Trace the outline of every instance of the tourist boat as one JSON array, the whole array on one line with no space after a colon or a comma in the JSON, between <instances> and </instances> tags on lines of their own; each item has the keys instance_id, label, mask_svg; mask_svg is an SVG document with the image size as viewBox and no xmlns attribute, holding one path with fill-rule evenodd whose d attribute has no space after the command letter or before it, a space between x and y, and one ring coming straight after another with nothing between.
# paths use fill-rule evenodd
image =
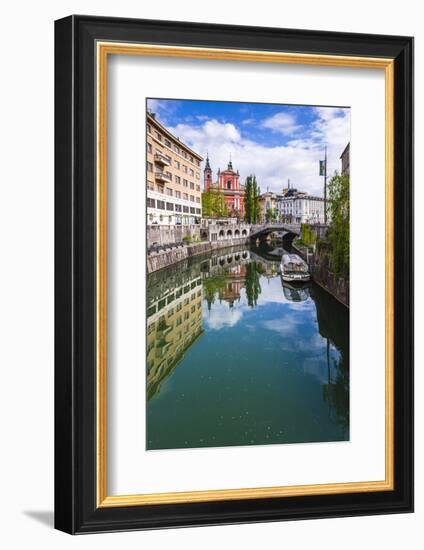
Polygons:
<instances>
[{"instance_id":1,"label":"tourist boat","mask_svg":"<svg viewBox=\"0 0 424 550\"><path fill-rule=\"evenodd\" d=\"M310 280L310 276L307 263L299 256L295 254L288 254L283 254L280 265L280 270L283 281L292 282L306 282Z\"/></svg>"}]
</instances>

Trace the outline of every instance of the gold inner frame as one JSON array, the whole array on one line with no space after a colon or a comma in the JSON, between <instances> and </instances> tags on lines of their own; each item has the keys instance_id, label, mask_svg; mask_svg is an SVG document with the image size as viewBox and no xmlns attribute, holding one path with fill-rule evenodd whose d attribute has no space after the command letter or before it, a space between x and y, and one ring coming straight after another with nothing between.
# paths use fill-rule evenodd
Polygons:
<instances>
[{"instance_id":1,"label":"gold inner frame","mask_svg":"<svg viewBox=\"0 0 424 550\"><path fill-rule=\"evenodd\" d=\"M96 46L97 62L97 256L97 426L97 507L110 507L265 498L366 492L394 490L394 261L394 60L389 58L375 58L227 49L169 46L98 41ZM205 59L344 67L382 69L385 73L385 295L385 480L374 481L248 488L108 496L107 489L107 64L109 55L129 55Z\"/></svg>"}]
</instances>

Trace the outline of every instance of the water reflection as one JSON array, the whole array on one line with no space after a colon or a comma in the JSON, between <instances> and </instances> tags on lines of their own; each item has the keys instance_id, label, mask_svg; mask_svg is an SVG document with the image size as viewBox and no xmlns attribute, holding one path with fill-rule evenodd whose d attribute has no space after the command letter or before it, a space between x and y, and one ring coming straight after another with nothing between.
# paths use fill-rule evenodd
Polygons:
<instances>
[{"instance_id":1,"label":"water reflection","mask_svg":"<svg viewBox=\"0 0 424 550\"><path fill-rule=\"evenodd\" d=\"M293 285L282 280L283 291L285 297L288 301L299 302L307 300L310 296L309 288L310 286L309 284L305 285L297 284L299 285L293 284Z\"/></svg>"},{"instance_id":2,"label":"water reflection","mask_svg":"<svg viewBox=\"0 0 424 550\"><path fill-rule=\"evenodd\" d=\"M147 449L348 440L349 436L349 324L348 311L316 285L302 286L283 284L278 272L279 258L256 248L240 248L222 251L209 257L197 257L148 276L147 285Z\"/></svg>"}]
</instances>

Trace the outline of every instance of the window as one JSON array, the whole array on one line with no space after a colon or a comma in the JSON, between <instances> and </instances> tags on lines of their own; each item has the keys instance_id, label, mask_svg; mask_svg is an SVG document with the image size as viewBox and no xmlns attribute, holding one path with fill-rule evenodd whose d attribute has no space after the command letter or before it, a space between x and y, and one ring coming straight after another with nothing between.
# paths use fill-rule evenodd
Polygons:
<instances>
[{"instance_id":1,"label":"window","mask_svg":"<svg viewBox=\"0 0 424 550\"><path fill-rule=\"evenodd\" d=\"M177 212L181 212L182 210L182 209L181 205L177 204L175 206L175 211Z\"/></svg>"},{"instance_id":2,"label":"window","mask_svg":"<svg viewBox=\"0 0 424 550\"><path fill-rule=\"evenodd\" d=\"M182 156L186 159L187 158L187 154L184 150L182 153Z\"/></svg>"},{"instance_id":3,"label":"window","mask_svg":"<svg viewBox=\"0 0 424 550\"><path fill-rule=\"evenodd\" d=\"M186 172L187 174L188 170L186 165L183 165L182 168L185 174Z\"/></svg>"},{"instance_id":4,"label":"window","mask_svg":"<svg viewBox=\"0 0 424 550\"><path fill-rule=\"evenodd\" d=\"M176 198L181 198L181 192L179 191L175 191L175 194Z\"/></svg>"},{"instance_id":5,"label":"window","mask_svg":"<svg viewBox=\"0 0 424 550\"><path fill-rule=\"evenodd\" d=\"M194 160L192 156L189 157L191 162L193 163L193 159Z\"/></svg>"},{"instance_id":6,"label":"window","mask_svg":"<svg viewBox=\"0 0 424 550\"><path fill-rule=\"evenodd\" d=\"M195 187L193 182L190 182L190 189L194 190Z\"/></svg>"},{"instance_id":7,"label":"window","mask_svg":"<svg viewBox=\"0 0 424 550\"><path fill-rule=\"evenodd\" d=\"M201 214L201 209L200 208L196 208L196 214L200 214L199 215Z\"/></svg>"},{"instance_id":8,"label":"window","mask_svg":"<svg viewBox=\"0 0 424 550\"><path fill-rule=\"evenodd\" d=\"M182 183L181 182L181 178L179 176L175 176L175 182L178 184Z\"/></svg>"},{"instance_id":9,"label":"window","mask_svg":"<svg viewBox=\"0 0 424 550\"><path fill-rule=\"evenodd\" d=\"M184 200L188 200L188 194L187 193L183 193L183 198Z\"/></svg>"},{"instance_id":10,"label":"window","mask_svg":"<svg viewBox=\"0 0 424 550\"><path fill-rule=\"evenodd\" d=\"M165 209L165 205L164 201L160 200L157 200L157 208L160 209L164 210Z\"/></svg>"},{"instance_id":11,"label":"window","mask_svg":"<svg viewBox=\"0 0 424 550\"><path fill-rule=\"evenodd\" d=\"M166 188L166 194L169 196L173 196L173 190L169 188Z\"/></svg>"},{"instance_id":12,"label":"window","mask_svg":"<svg viewBox=\"0 0 424 550\"><path fill-rule=\"evenodd\" d=\"M174 163L176 168L179 169L180 169L180 165L181 166L179 161L175 161Z\"/></svg>"},{"instance_id":13,"label":"window","mask_svg":"<svg viewBox=\"0 0 424 550\"><path fill-rule=\"evenodd\" d=\"M159 132L155 132L156 138L160 141L162 141L162 137L160 133Z\"/></svg>"},{"instance_id":14,"label":"window","mask_svg":"<svg viewBox=\"0 0 424 550\"><path fill-rule=\"evenodd\" d=\"M180 151L179 147L175 145L174 147L174 151L179 154L180 152Z\"/></svg>"},{"instance_id":15,"label":"window","mask_svg":"<svg viewBox=\"0 0 424 550\"><path fill-rule=\"evenodd\" d=\"M194 207L190 207L190 213L195 214L195 208Z\"/></svg>"},{"instance_id":16,"label":"window","mask_svg":"<svg viewBox=\"0 0 424 550\"><path fill-rule=\"evenodd\" d=\"M187 206L183 206L183 211L184 213L188 213L189 212L189 208Z\"/></svg>"},{"instance_id":17,"label":"window","mask_svg":"<svg viewBox=\"0 0 424 550\"><path fill-rule=\"evenodd\" d=\"M166 205L166 209L169 211L174 211L174 207L173 203L171 203L167 202Z\"/></svg>"},{"instance_id":18,"label":"window","mask_svg":"<svg viewBox=\"0 0 424 550\"><path fill-rule=\"evenodd\" d=\"M190 200L191 202L195 202L195 199L193 195L190 195Z\"/></svg>"},{"instance_id":19,"label":"window","mask_svg":"<svg viewBox=\"0 0 424 550\"><path fill-rule=\"evenodd\" d=\"M153 164L149 162L147 162L147 171L149 172L153 172Z\"/></svg>"},{"instance_id":20,"label":"window","mask_svg":"<svg viewBox=\"0 0 424 550\"><path fill-rule=\"evenodd\" d=\"M194 176L194 170L192 169L190 169L189 172L191 176Z\"/></svg>"},{"instance_id":21,"label":"window","mask_svg":"<svg viewBox=\"0 0 424 550\"><path fill-rule=\"evenodd\" d=\"M151 128L150 124L147 124L147 132L150 133L151 133Z\"/></svg>"},{"instance_id":22,"label":"window","mask_svg":"<svg viewBox=\"0 0 424 550\"><path fill-rule=\"evenodd\" d=\"M200 203L200 197L196 197L196 202L199 203Z\"/></svg>"},{"instance_id":23,"label":"window","mask_svg":"<svg viewBox=\"0 0 424 550\"><path fill-rule=\"evenodd\" d=\"M147 198L147 206L151 208L155 208L155 200L151 198Z\"/></svg>"},{"instance_id":24,"label":"window","mask_svg":"<svg viewBox=\"0 0 424 550\"><path fill-rule=\"evenodd\" d=\"M170 179L171 181L172 179L172 173L168 171L165 172L165 173Z\"/></svg>"},{"instance_id":25,"label":"window","mask_svg":"<svg viewBox=\"0 0 424 550\"><path fill-rule=\"evenodd\" d=\"M150 190L154 191L155 187L153 182L148 181L147 184L147 188Z\"/></svg>"},{"instance_id":26,"label":"window","mask_svg":"<svg viewBox=\"0 0 424 550\"><path fill-rule=\"evenodd\" d=\"M165 138L164 142L167 147L171 148L171 144L170 140L166 139Z\"/></svg>"},{"instance_id":27,"label":"window","mask_svg":"<svg viewBox=\"0 0 424 550\"><path fill-rule=\"evenodd\" d=\"M200 166L200 161L196 159L196 165L199 166Z\"/></svg>"},{"instance_id":28,"label":"window","mask_svg":"<svg viewBox=\"0 0 424 550\"><path fill-rule=\"evenodd\" d=\"M199 192L200 192L200 185L196 185L196 191Z\"/></svg>"},{"instance_id":29,"label":"window","mask_svg":"<svg viewBox=\"0 0 424 550\"><path fill-rule=\"evenodd\" d=\"M231 189L231 182L229 179L227 182L227 189Z\"/></svg>"},{"instance_id":30,"label":"window","mask_svg":"<svg viewBox=\"0 0 424 550\"><path fill-rule=\"evenodd\" d=\"M147 143L147 149L148 153L152 153L152 145L149 143Z\"/></svg>"},{"instance_id":31,"label":"window","mask_svg":"<svg viewBox=\"0 0 424 550\"><path fill-rule=\"evenodd\" d=\"M188 180L184 179L183 180L183 185L186 187L188 187Z\"/></svg>"}]
</instances>

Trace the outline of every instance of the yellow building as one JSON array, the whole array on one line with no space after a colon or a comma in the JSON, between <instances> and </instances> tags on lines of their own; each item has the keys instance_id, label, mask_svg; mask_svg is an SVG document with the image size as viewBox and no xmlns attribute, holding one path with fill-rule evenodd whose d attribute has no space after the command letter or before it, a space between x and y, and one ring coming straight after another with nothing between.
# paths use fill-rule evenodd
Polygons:
<instances>
[{"instance_id":1,"label":"yellow building","mask_svg":"<svg viewBox=\"0 0 424 550\"><path fill-rule=\"evenodd\" d=\"M267 220L267 212L271 210L276 218L278 215L278 194L268 191L264 193L259 197L260 215L260 222L264 224Z\"/></svg>"},{"instance_id":2,"label":"yellow building","mask_svg":"<svg viewBox=\"0 0 424 550\"><path fill-rule=\"evenodd\" d=\"M199 224L202 216L200 171L203 159L201 155L192 150L164 127L157 119L153 113L147 113L146 131L147 141L147 221L148 225L170 225Z\"/></svg>"}]
</instances>

